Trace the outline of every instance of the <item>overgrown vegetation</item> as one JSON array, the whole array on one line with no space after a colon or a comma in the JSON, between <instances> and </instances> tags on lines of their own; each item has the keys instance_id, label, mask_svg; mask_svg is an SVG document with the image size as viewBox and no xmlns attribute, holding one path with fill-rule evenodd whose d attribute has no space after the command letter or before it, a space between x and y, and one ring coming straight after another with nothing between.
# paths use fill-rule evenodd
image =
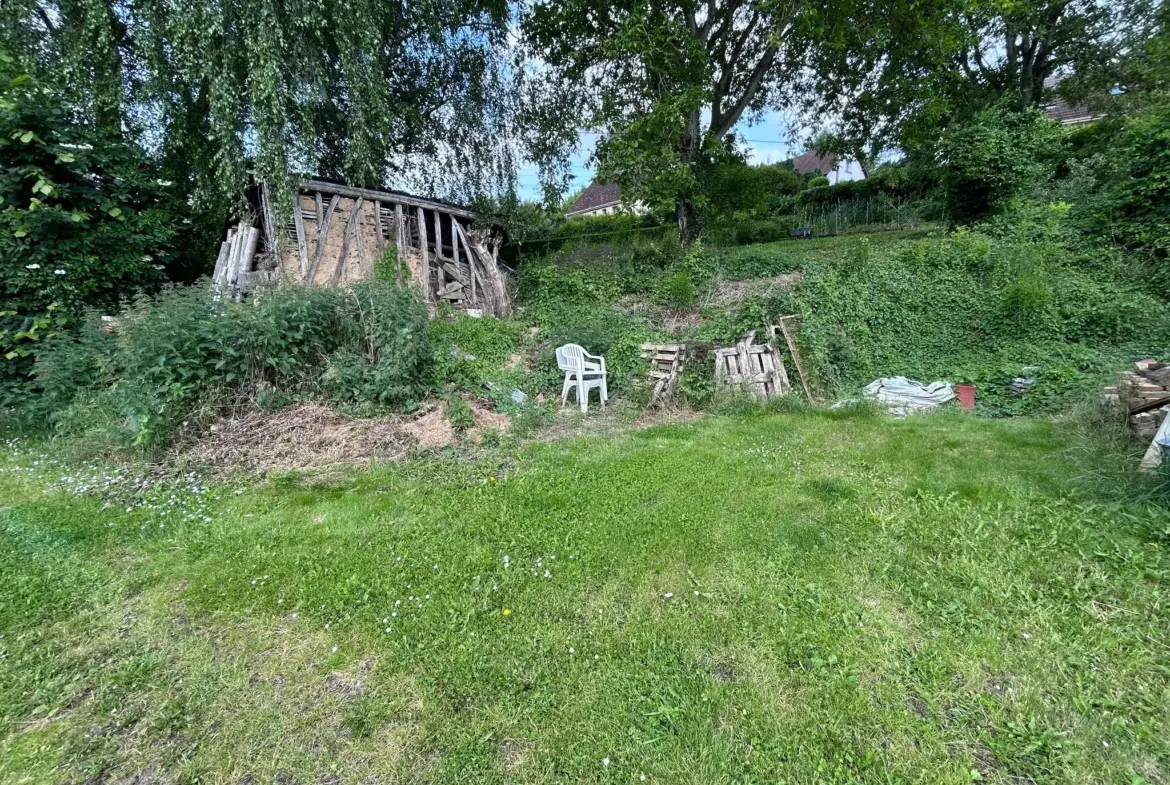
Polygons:
<instances>
[{"instance_id":1,"label":"overgrown vegetation","mask_svg":"<svg viewBox=\"0 0 1170 785\"><path fill-rule=\"evenodd\" d=\"M142 298L120 315L114 329L106 332L92 313L85 329L59 337L39 356L34 372L41 391L30 406L33 421L50 424L59 433L104 437L128 446L155 447L167 444L181 425L195 429L235 401L276 407L299 398L324 398L348 405L408 409L433 387L433 360L427 333L427 314L416 292L376 279L343 291L311 287L277 287L247 305L227 300L202 287L185 287Z\"/></svg>"}]
</instances>

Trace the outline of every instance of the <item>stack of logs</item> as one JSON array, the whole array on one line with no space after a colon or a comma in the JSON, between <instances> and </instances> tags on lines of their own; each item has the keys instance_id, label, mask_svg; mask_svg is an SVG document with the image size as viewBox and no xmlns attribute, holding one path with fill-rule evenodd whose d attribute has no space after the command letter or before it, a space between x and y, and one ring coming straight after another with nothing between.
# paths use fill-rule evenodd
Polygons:
<instances>
[{"instance_id":1,"label":"stack of logs","mask_svg":"<svg viewBox=\"0 0 1170 785\"><path fill-rule=\"evenodd\" d=\"M212 278L213 285L220 291L230 291L234 288L236 292L243 293L246 289L247 280L257 248L260 237L260 230L244 221L228 230L227 237L221 244Z\"/></svg>"},{"instance_id":2,"label":"stack of logs","mask_svg":"<svg viewBox=\"0 0 1170 785\"><path fill-rule=\"evenodd\" d=\"M1104 388L1102 392L1102 399L1107 408L1126 410L1130 424L1136 435L1143 439L1151 439L1170 410L1170 363L1160 363L1152 359L1143 359L1134 363L1131 369L1117 373L1118 381L1116 385Z\"/></svg>"}]
</instances>

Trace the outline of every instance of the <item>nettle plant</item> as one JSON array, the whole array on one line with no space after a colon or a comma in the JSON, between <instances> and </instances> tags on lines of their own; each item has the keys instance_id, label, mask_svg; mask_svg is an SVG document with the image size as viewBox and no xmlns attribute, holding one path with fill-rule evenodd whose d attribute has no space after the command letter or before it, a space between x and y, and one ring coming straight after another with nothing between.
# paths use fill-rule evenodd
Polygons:
<instances>
[{"instance_id":1,"label":"nettle plant","mask_svg":"<svg viewBox=\"0 0 1170 785\"><path fill-rule=\"evenodd\" d=\"M137 292L155 290L165 279L182 225L180 204L139 149L115 139L102 138L78 122L60 92L15 69L10 59L0 54L0 395L26 384L38 344L68 327L87 306L114 311L119 302Z\"/></svg>"}]
</instances>

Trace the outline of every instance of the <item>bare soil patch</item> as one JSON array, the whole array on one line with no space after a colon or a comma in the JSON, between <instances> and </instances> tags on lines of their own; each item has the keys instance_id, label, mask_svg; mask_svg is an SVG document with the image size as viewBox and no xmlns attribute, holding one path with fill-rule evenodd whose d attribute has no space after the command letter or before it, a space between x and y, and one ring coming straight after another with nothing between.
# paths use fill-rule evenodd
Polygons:
<instances>
[{"instance_id":1,"label":"bare soil patch","mask_svg":"<svg viewBox=\"0 0 1170 785\"><path fill-rule=\"evenodd\" d=\"M349 417L326 405L314 403L291 405L275 412L253 410L221 420L193 443L182 449L178 457L182 460L222 469L257 473L314 470L398 459L411 450L439 449L459 443L460 437L448 421L441 405L432 405L413 415L372 418ZM473 441L486 430L505 430L509 425L508 416L488 409L484 401L471 400L476 423L465 436Z\"/></svg>"}]
</instances>

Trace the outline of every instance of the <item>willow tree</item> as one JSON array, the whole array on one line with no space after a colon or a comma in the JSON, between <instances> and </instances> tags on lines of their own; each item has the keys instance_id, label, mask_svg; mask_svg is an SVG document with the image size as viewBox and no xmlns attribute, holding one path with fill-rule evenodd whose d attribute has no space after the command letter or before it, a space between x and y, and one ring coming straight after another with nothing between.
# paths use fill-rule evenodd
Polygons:
<instances>
[{"instance_id":1,"label":"willow tree","mask_svg":"<svg viewBox=\"0 0 1170 785\"><path fill-rule=\"evenodd\" d=\"M307 172L369 186L398 182L440 195L464 198L511 183L513 166L510 140L514 93L506 63L509 10L507 0L350 0L344 3L301 0L8 0L0 5L0 44L59 82L73 96L81 118L108 134L134 140L169 164L168 170L187 187L196 204L212 204L239 197L251 168L260 177L281 178L290 172Z\"/></svg>"},{"instance_id":2,"label":"willow tree","mask_svg":"<svg viewBox=\"0 0 1170 785\"><path fill-rule=\"evenodd\" d=\"M575 102L564 115L577 117L585 126L602 131L596 154L599 178L620 182L625 199L656 204L673 201L681 232L694 233L695 209L701 202L703 169L716 164L727 152L727 137L743 117L780 105L787 82L800 65L807 26L803 20L815 4L799 0L539 0L526 12L522 26L528 52L548 65L543 78L569 88L552 94L561 102Z\"/></svg>"}]
</instances>

